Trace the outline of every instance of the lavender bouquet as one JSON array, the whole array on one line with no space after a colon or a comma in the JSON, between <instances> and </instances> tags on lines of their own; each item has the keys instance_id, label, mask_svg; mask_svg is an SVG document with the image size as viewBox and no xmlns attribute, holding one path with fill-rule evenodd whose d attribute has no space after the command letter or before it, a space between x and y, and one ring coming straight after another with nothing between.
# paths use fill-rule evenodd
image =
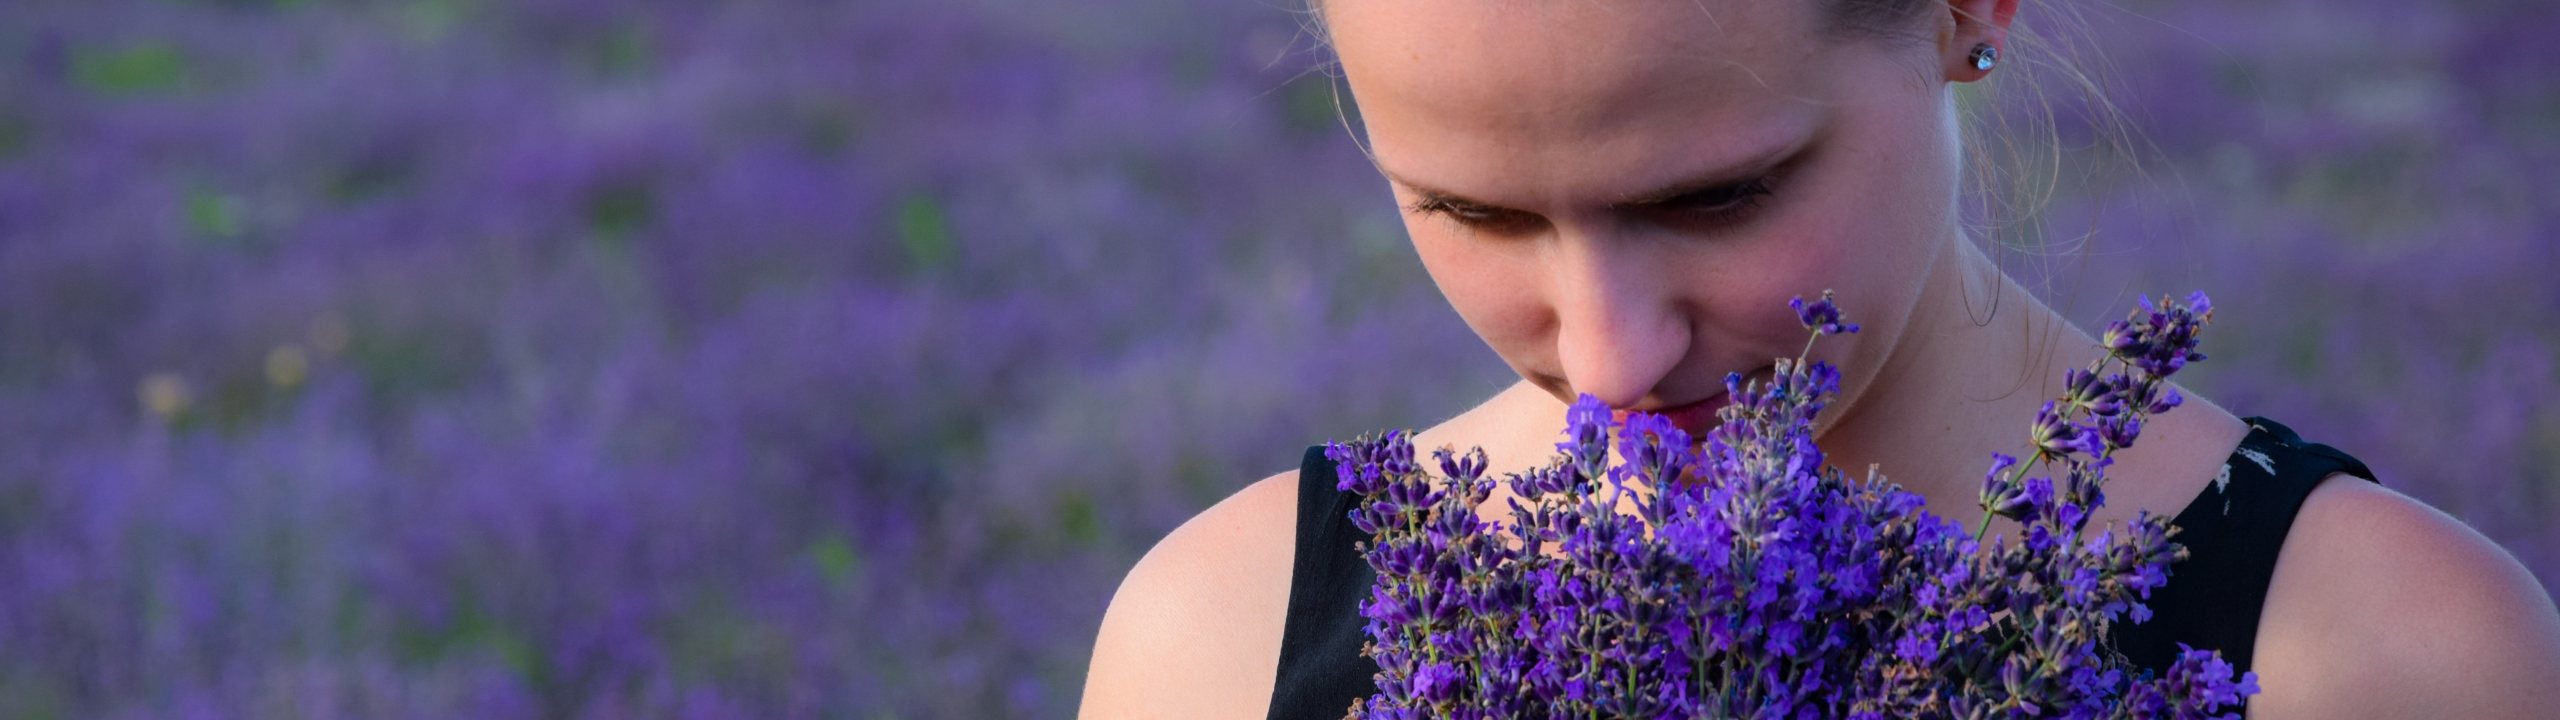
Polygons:
<instances>
[{"instance_id":1,"label":"lavender bouquet","mask_svg":"<svg viewBox=\"0 0 2560 720\"><path fill-rule=\"evenodd\" d=\"M1495 488L1482 449L1436 451L1437 477L1423 471L1403 430L1327 446L1342 490L1364 496L1350 519L1373 539L1360 546L1377 579L1363 608L1378 693L1350 706L1350 718L1843 717L2236 717L2240 701L2257 691L2254 672L2235 679L2218 652L2188 648L2165 674L2136 673L2103 639L2117 619L2146 620L2145 601L2185 552L2165 518L2146 513L2083 538L2114 452L2134 443L2146 417L2177 407L2182 398L2163 381L2190 361L2212 308L2201 292L2180 303L2148 299L2102 336L2109 354L2089 368L2067 371L2064 395L2045 404L2031 426L2034 454L2025 461L1995 453L1980 494L1983 519L1971 532L1922 508L1923 500L1870 470L1862 480L1827 465L1811 434L1814 419L1838 389L1839 373L1826 363L1781 359L1769 384L1726 378L1731 400L1701 446L1661 416L1631 412L1622 426L1589 394L1571 406L1559 457L1537 469L1504 477L1513 494L1506 524L1477 515ZM1820 301L1790 303L1809 331L1807 353L1823 335L1854 331L1827 291ZM1983 537L1994 515L2021 522L2023 538Z\"/></svg>"}]
</instances>

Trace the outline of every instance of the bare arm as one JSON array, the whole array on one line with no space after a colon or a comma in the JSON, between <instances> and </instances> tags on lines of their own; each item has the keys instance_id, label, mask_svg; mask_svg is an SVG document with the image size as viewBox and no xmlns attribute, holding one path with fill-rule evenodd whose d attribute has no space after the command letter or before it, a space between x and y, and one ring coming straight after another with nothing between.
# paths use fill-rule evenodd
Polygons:
<instances>
[{"instance_id":1,"label":"bare arm","mask_svg":"<svg viewBox=\"0 0 2560 720\"><path fill-rule=\"evenodd\" d=\"M1289 471L1258 481L1177 527L1144 556L1124 579L1104 617L1094 650L1079 716L1088 720L1144 720L1158 718L1256 720L1265 716L1274 682L1293 557L1296 471Z\"/></svg>"},{"instance_id":2,"label":"bare arm","mask_svg":"<svg viewBox=\"0 0 2560 720\"><path fill-rule=\"evenodd\" d=\"M2288 536L2269 590L2255 655L2263 694L2252 701L2250 715L2259 719L2451 717L2474 718L2560 718L2560 610L2530 573L2503 550L2456 519L2381 486L2352 478L2336 478L2312 491Z\"/></svg>"}]
</instances>

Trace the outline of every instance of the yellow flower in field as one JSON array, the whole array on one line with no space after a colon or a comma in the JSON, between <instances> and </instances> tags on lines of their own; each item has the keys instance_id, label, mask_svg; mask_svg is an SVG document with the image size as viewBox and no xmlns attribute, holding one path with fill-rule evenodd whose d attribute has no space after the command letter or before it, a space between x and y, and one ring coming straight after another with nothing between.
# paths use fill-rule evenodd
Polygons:
<instances>
[{"instance_id":1,"label":"yellow flower in field","mask_svg":"<svg viewBox=\"0 0 2560 720\"><path fill-rule=\"evenodd\" d=\"M305 380L309 370L309 360L306 354L298 345L288 343L274 348L266 355L265 366L266 376L274 386L281 388L292 388Z\"/></svg>"},{"instance_id":2,"label":"yellow flower in field","mask_svg":"<svg viewBox=\"0 0 2560 720\"><path fill-rule=\"evenodd\" d=\"M174 373L160 372L145 377L137 386L137 397L144 411L166 420L171 419L188 409L192 400L192 390L184 378Z\"/></svg>"}]
</instances>

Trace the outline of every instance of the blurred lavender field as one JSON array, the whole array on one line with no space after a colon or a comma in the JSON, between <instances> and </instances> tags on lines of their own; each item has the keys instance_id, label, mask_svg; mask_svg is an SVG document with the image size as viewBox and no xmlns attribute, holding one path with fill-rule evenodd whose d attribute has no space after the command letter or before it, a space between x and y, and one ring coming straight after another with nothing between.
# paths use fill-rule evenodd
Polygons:
<instances>
[{"instance_id":1,"label":"blurred lavender field","mask_svg":"<svg viewBox=\"0 0 2560 720\"><path fill-rule=\"evenodd\" d=\"M1412 259L1384 188L1348 138L1287 2L891 2L28 0L0 10L0 718L181 717L1066 717L1103 608L1128 565L1171 526L1320 441L1375 427L1427 425L1501 387L1511 375L1446 308ZM2550 579L2560 567L2560 293L2560 12L2544 2L2286 1L2245 6L2179 0L2092 14L2116 99L2157 153L2145 183L2126 172L2066 179L2031 247L2081 242L2020 265L2085 322L2114 315L2134 291L2207 289L2223 310L2193 384L2237 413L2270 415L2370 461L2385 481L2470 521ZM2039 106L2004 94L1982 111L2025 117ZM2097 137L2066 111L2066 144Z\"/></svg>"}]
</instances>

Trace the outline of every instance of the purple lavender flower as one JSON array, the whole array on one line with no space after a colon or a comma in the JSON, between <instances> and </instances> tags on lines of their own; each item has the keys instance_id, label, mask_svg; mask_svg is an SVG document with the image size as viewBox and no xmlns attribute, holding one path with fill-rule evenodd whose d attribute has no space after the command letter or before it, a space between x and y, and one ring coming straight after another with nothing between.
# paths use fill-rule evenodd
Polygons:
<instances>
[{"instance_id":1,"label":"purple lavender flower","mask_svg":"<svg viewBox=\"0 0 2560 720\"><path fill-rule=\"evenodd\" d=\"M1480 455L1438 451L1441 479L1409 471L1409 437L1392 432L1336 450L1337 456L1379 465L1343 477L1386 479L1361 505L1378 535L1362 547L1379 580L1365 609L1380 692L1352 708L1353 717L1504 717L1517 715L1882 717L2021 713L2114 718L2126 710L2205 714L2236 705L2256 688L2209 651L2195 651L2163 678L2132 682L2100 639L2115 620L2148 618L2143 601L2184 553L2166 520L2143 512L2120 534L2112 527L2082 541L2114 450L2129 446L2143 416L2176 405L2159 386L2176 357L2191 357L2197 314L2179 305L2139 309L2164 319L2128 323L2126 332L2144 334L2104 360L2138 369L2131 375L2074 370L2063 397L2045 405L2029 433L2039 451L2027 461L1995 454L1981 495L1984 518L2007 516L2025 526L2019 542L1965 533L1878 474L1856 480L1827 465L1812 439L1812 422L1838 387L1838 372L1824 364L1782 358L1768 383L1727 379L1733 400L1692 455L1690 438L1659 416L1635 412L1619 423L1588 394L1573 405L1554 461L1505 479L1514 493L1508 526L1479 522L1474 508L1486 498ZM1797 310L1812 340L1850 328L1827 299ZM1616 509L1632 496L1635 513ZM2024 476L2049 465L2056 474Z\"/></svg>"},{"instance_id":2,"label":"purple lavender flower","mask_svg":"<svg viewBox=\"0 0 2560 720\"><path fill-rule=\"evenodd\" d=\"M1807 304L1800 296L1790 300L1790 305L1806 328L1818 330L1822 334L1856 333L1860 328L1857 324L1843 322L1842 315L1834 300L1833 292L1825 289L1820 300Z\"/></svg>"},{"instance_id":3,"label":"purple lavender flower","mask_svg":"<svg viewBox=\"0 0 2560 720\"><path fill-rule=\"evenodd\" d=\"M2030 434L2035 447L2056 457L2079 454L2095 457L2104 451L2096 429L2074 423L2065 417L2068 410L2054 401L2047 401L2034 419Z\"/></svg>"},{"instance_id":4,"label":"purple lavender flower","mask_svg":"<svg viewBox=\"0 0 2560 720\"><path fill-rule=\"evenodd\" d=\"M0 88L0 427L0 497L42 497L46 513L9 515L5 594L11 703L70 717L248 716L273 705L398 708L390 717L767 717L873 711L905 717L1040 717L1070 702L1111 585L1148 539L1212 499L1208 482L1274 460L1267 438L1443 411L1512 374L1483 358L1445 373L1383 373L1476 341L1408 259L1292 243L1396 222L1370 195L1375 169L1340 134L1320 82L1269 62L1298 25L1259 3L1150 4L1100 42L1053 11L982 3L793 3L701 21L707 3L403 3L462 12L378 12L363 3L0 3ZM2175 32L2106 37L2170 162L2212 168L2187 241L2114 256L2105 237L2166 238L2154 212L2092 217L2099 273L2050 284L2103 291L2122 279L2200 276L2222 304L2330 308L2338 322L2268 322L2218 337L2216 398L2317 422L2377 466L2471 468L2403 480L2554 578L2553 506L2507 490L2560 481L2530 433L2549 424L2560 381L2551 327L2560 326L2560 207L2478 187L2551 187L2548 125L2498 110L2548 105L2560 18L2538 3L2428 4L2351 0L2320 6L2349 27L2421 24L2452 34L2419 83L2434 102L2396 103L2380 117L2307 108L2369 81L2322 58L2355 33L2294 33L2199 54ZM2296 3L2161 3L2173 25L2211 30L2280 24ZM135 381L164 374L194 391L192 405L137 408ZM2119 205L2116 196L2055 196L2056 227ZM296 383L272 383L262 361L287 343L308 361ZM1176 239L1119 263L1108 239ZM2230 62L2266 83L2199 85ZM2345 175L2435 182L2264 182ZM361 623L311 623L354 608Z\"/></svg>"}]
</instances>

